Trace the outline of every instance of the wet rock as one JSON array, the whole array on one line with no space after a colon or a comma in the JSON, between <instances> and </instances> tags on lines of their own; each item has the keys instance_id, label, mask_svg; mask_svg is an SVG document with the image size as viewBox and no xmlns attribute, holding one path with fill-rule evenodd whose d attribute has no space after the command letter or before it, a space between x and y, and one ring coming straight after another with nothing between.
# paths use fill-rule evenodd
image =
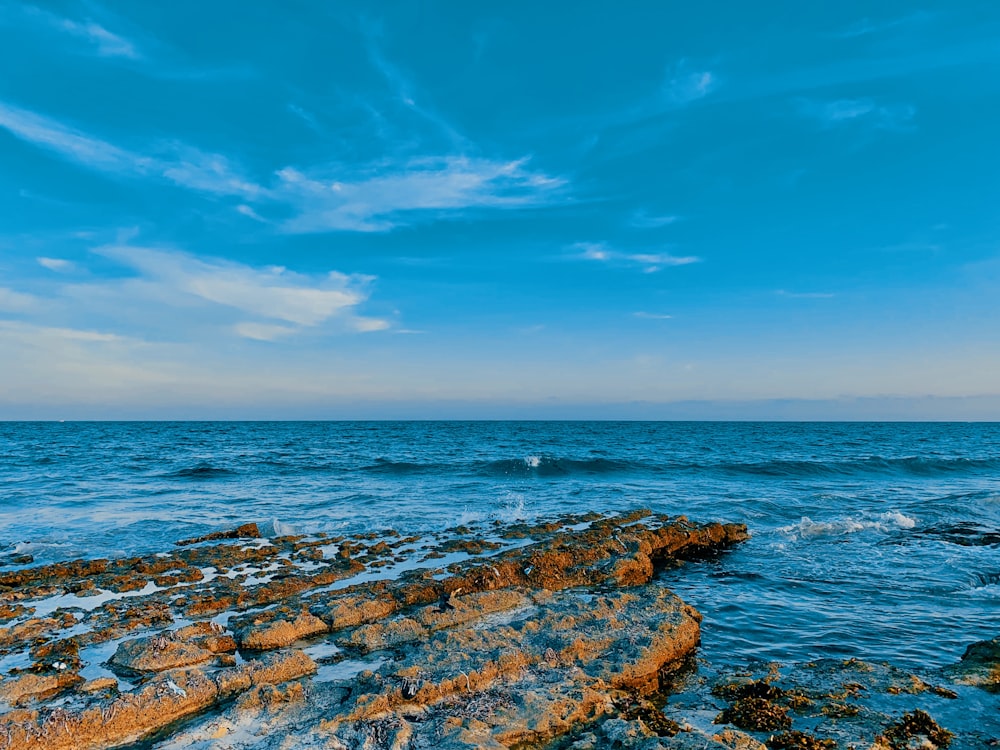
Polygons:
<instances>
[{"instance_id":1,"label":"wet rock","mask_svg":"<svg viewBox=\"0 0 1000 750\"><path fill-rule=\"evenodd\" d=\"M134 672L160 672L170 669L203 663L212 659L214 655L211 651L178 639L172 634L160 634L160 635L128 640L121 643L111 659L112 664Z\"/></svg>"},{"instance_id":2,"label":"wet rock","mask_svg":"<svg viewBox=\"0 0 1000 750\"><path fill-rule=\"evenodd\" d=\"M720 724L730 723L742 729L761 732L791 728L792 722L788 715L788 707L778 704L786 698L785 691L764 680L741 683L733 683L716 687L712 692L731 701L731 704L716 717L715 723Z\"/></svg>"},{"instance_id":3,"label":"wet rock","mask_svg":"<svg viewBox=\"0 0 1000 750\"><path fill-rule=\"evenodd\" d=\"M800 731L795 730L773 735L769 738L766 745L769 750L831 750L836 747L836 742L831 739L822 739Z\"/></svg>"},{"instance_id":4,"label":"wet rock","mask_svg":"<svg viewBox=\"0 0 1000 750\"><path fill-rule=\"evenodd\" d=\"M192 644L216 654L230 653L236 650L237 646L235 639L231 636L225 633L225 629L213 622L200 622L181 628L174 632L174 637L178 640Z\"/></svg>"},{"instance_id":5,"label":"wet rock","mask_svg":"<svg viewBox=\"0 0 1000 750\"><path fill-rule=\"evenodd\" d=\"M405 643L423 640L433 632L483 618L487 615L530 606L533 601L522 592L511 590L478 592L463 597L454 597L448 600L449 608L443 611L438 604L418 610L411 616L388 621L384 623L373 623L357 628L345 642L367 651L375 651Z\"/></svg>"},{"instance_id":6,"label":"wet rock","mask_svg":"<svg viewBox=\"0 0 1000 750\"><path fill-rule=\"evenodd\" d=\"M737 730L729 729L725 729L711 737L713 740L723 745L731 750L767 750L767 746L753 737Z\"/></svg>"},{"instance_id":7,"label":"wet rock","mask_svg":"<svg viewBox=\"0 0 1000 750\"><path fill-rule=\"evenodd\" d=\"M358 681L338 720L331 721L331 728L346 741L356 735L359 723L394 713L402 718L416 706L423 706L439 718L467 714L473 701L492 694L506 696L492 705L475 724L457 724L453 731L488 746L503 746L547 740L616 710L612 695L614 691L644 693L658 688L661 673L677 664L696 647L699 636L698 620L691 610L665 588L642 594L625 591L599 595L570 591L542 595L540 605L507 622L499 622L483 628L456 628L437 631L407 647L404 658ZM415 736L424 736L425 727L414 725Z\"/></svg>"},{"instance_id":8,"label":"wet rock","mask_svg":"<svg viewBox=\"0 0 1000 750\"><path fill-rule=\"evenodd\" d=\"M259 747L437 747L501 747L547 741L588 727L600 744L610 742L598 723L614 718L608 729L642 750L657 748L678 727L642 697L661 688L664 675L690 655L699 639L699 615L666 590L649 584L658 569L689 556L715 553L746 538L746 527L730 524L701 525L640 511L626 519L604 519L595 515L524 526L533 542L499 552L494 541L434 537L439 549L489 556L440 568L411 569L396 580L374 580L332 590L331 584L394 559L418 562L420 537L388 542L375 533L352 540L285 537L254 545L236 541L247 533L243 528L191 540L170 554L44 567L8 580L0 601L19 602L68 591L105 592L110 599L96 608L20 622L0 631L0 654L29 649L37 661L32 673L47 676L53 659L81 669L90 647L127 636L111 660L114 666L144 675L137 689L111 679L86 683L63 708L0 716L0 743L10 734L10 747L89 748L130 742L228 700L224 721L214 714L186 735L210 743L253 725ZM293 641L333 631L346 651L321 658L326 673L306 686L266 687L308 674L316 667L303 653L284 651ZM238 644L267 654L239 667L232 653ZM151 634L177 617L199 620L169 633ZM229 611L230 634L205 618ZM150 581L168 588L141 593ZM339 669L349 682L329 682ZM686 740L683 732L670 740L680 748ZM59 638L66 627L73 627L72 638Z\"/></svg>"},{"instance_id":9,"label":"wet rock","mask_svg":"<svg viewBox=\"0 0 1000 750\"><path fill-rule=\"evenodd\" d=\"M256 523L247 523L230 530L215 532L199 537L182 540L175 543L178 546L186 546L208 541L224 540L229 539L257 539L262 537L259 527Z\"/></svg>"},{"instance_id":10,"label":"wet rock","mask_svg":"<svg viewBox=\"0 0 1000 750\"><path fill-rule=\"evenodd\" d=\"M115 678L109 677L101 677L86 682L78 688L82 693L94 693L118 690L118 682Z\"/></svg>"},{"instance_id":11,"label":"wet rock","mask_svg":"<svg viewBox=\"0 0 1000 750\"><path fill-rule=\"evenodd\" d=\"M325 622L307 611L291 612L285 610L265 613L245 618L234 618L230 624L233 629L240 648L255 650L269 650L287 646L301 639L314 635L327 632L328 628Z\"/></svg>"},{"instance_id":12,"label":"wet rock","mask_svg":"<svg viewBox=\"0 0 1000 750\"><path fill-rule=\"evenodd\" d=\"M10 604L0 605L0 622L9 621L30 613L34 610L19 604L12 605Z\"/></svg>"},{"instance_id":13,"label":"wet rock","mask_svg":"<svg viewBox=\"0 0 1000 750\"><path fill-rule=\"evenodd\" d=\"M947 673L956 683L978 687L993 691L1000 692L1000 637L987 641L980 641L969 646L958 664L947 669Z\"/></svg>"},{"instance_id":14,"label":"wet rock","mask_svg":"<svg viewBox=\"0 0 1000 750\"><path fill-rule=\"evenodd\" d=\"M940 748L947 747L951 742L953 734L940 726L924 711L918 709L911 712L906 713L877 738L873 748L891 748L891 750L907 750L915 746L919 747Z\"/></svg>"},{"instance_id":15,"label":"wet rock","mask_svg":"<svg viewBox=\"0 0 1000 750\"><path fill-rule=\"evenodd\" d=\"M32 717L0 715L0 734L7 739L5 750L33 750L43 746L48 750L95 750L132 741L182 718L205 709L220 701L262 685L277 684L315 672L315 664L301 651L275 655L209 676L197 669L178 670L155 678L139 692L123 694L109 703L75 712L58 709Z\"/></svg>"},{"instance_id":16,"label":"wet rock","mask_svg":"<svg viewBox=\"0 0 1000 750\"><path fill-rule=\"evenodd\" d=\"M0 700L11 705L19 705L27 701L42 698L59 692L68 687L83 681L76 673L69 672L42 674L29 672L20 675L8 677L0 682Z\"/></svg>"}]
</instances>

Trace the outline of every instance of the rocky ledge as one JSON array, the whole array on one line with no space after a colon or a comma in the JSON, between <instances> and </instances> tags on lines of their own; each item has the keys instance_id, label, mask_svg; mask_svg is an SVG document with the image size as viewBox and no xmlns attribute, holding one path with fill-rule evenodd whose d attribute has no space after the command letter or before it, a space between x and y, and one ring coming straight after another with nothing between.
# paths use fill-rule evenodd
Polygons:
<instances>
[{"instance_id":1,"label":"rocky ledge","mask_svg":"<svg viewBox=\"0 0 1000 750\"><path fill-rule=\"evenodd\" d=\"M700 524L641 511L622 517L565 517L546 523L460 527L433 538L403 537L395 531L344 538L323 536L264 539L254 523L180 542L174 551L141 558L75 561L0 573L0 748L105 748L139 742L160 747L499 748L541 745L564 738L601 719L657 714L648 699L694 651L700 639L699 614L653 580L657 569L696 556L715 554L748 538L744 525Z\"/></svg>"}]
</instances>

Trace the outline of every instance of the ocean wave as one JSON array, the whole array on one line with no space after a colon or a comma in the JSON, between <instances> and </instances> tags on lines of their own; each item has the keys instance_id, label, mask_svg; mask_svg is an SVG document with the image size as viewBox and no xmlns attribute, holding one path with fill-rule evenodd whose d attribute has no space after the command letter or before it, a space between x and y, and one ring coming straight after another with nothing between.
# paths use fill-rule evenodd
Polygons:
<instances>
[{"instance_id":1,"label":"ocean wave","mask_svg":"<svg viewBox=\"0 0 1000 750\"><path fill-rule=\"evenodd\" d=\"M897 511L891 511L869 518L849 518L826 521L814 521L804 515L799 522L778 528L777 531L794 538L804 539L834 536L841 536L866 531L874 531L886 533L891 531L913 529L918 521Z\"/></svg>"},{"instance_id":2,"label":"ocean wave","mask_svg":"<svg viewBox=\"0 0 1000 750\"><path fill-rule=\"evenodd\" d=\"M755 476L767 476L787 478L802 477L838 477L883 475L887 474L896 475L931 476L950 474L975 474L1000 470L1000 458L973 459L969 458L929 458L913 456L896 458L872 457L842 461L775 460L749 463L725 463L712 467L730 473Z\"/></svg>"},{"instance_id":3,"label":"ocean wave","mask_svg":"<svg viewBox=\"0 0 1000 750\"><path fill-rule=\"evenodd\" d=\"M361 467L361 471L374 474L395 475L403 476L445 472L452 471L459 467L455 465L449 465L437 463L424 463L400 461L395 461L383 458L377 458L375 463Z\"/></svg>"},{"instance_id":4,"label":"ocean wave","mask_svg":"<svg viewBox=\"0 0 1000 750\"><path fill-rule=\"evenodd\" d=\"M629 461L604 458L576 459L541 455L531 455L518 459L504 459L491 461L482 466L482 473L493 476L562 476L578 474L609 474L626 472L641 468L639 464Z\"/></svg>"},{"instance_id":5,"label":"ocean wave","mask_svg":"<svg viewBox=\"0 0 1000 750\"><path fill-rule=\"evenodd\" d=\"M204 480L225 477L234 475L236 472L226 468L213 465L207 462L200 462L193 466L180 469L163 475L166 478L172 478L198 480Z\"/></svg>"}]
</instances>

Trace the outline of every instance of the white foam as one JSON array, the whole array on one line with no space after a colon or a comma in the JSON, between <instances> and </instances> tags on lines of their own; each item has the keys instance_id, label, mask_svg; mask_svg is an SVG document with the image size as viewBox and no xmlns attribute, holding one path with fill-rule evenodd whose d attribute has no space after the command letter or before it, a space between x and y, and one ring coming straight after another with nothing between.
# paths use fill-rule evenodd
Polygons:
<instances>
[{"instance_id":1,"label":"white foam","mask_svg":"<svg viewBox=\"0 0 1000 750\"><path fill-rule=\"evenodd\" d=\"M541 464L542 458L539 456L532 455L534 456L527 456L524 460L527 467L532 468L538 468Z\"/></svg>"},{"instance_id":2,"label":"white foam","mask_svg":"<svg viewBox=\"0 0 1000 750\"><path fill-rule=\"evenodd\" d=\"M898 511L891 511L880 515L879 518L886 523L891 523L902 529L910 529L915 527L917 523L916 519L906 516Z\"/></svg>"},{"instance_id":3,"label":"white foam","mask_svg":"<svg viewBox=\"0 0 1000 750\"><path fill-rule=\"evenodd\" d=\"M804 515L798 523L778 528L777 531L791 536L805 539L828 536L837 536L851 534L864 531L874 531L889 532L892 528L905 529L913 529L916 525L917 521L897 511L892 511L881 514L874 519L855 519L851 518L834 520L822 522L815 521Z\"/></svg>"},{"instance_id":4,"label":"white foam","mask_svg":"<svg viewBox=\"0 0 1000 750\"><path fill-rule=\"evenodd\" d=\"M262 531L266 530L267 535L276 537L297 535L298 531L296 527L291 524L283 522L276 518L267 523L262 525Z\"/></svg>"}]
</instances>

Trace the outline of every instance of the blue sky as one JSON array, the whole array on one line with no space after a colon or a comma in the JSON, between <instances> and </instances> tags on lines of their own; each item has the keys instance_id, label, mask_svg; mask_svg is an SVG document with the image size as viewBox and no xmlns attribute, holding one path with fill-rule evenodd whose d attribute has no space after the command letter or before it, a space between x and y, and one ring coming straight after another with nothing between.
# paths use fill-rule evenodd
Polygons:
<instances>
[{"instance_id":1,"label":"blue sky","mask_svg":"<svg viewBox=\"0 0 1000 750\"><path fill-rule=\"evenodd\" d=\"M567 3L92 2L85 0L31 4L8 0L0 15L0 418L563 417L1000 418L1000 6L993 2L853 3Z\"/></svg>"}]
</instances>

